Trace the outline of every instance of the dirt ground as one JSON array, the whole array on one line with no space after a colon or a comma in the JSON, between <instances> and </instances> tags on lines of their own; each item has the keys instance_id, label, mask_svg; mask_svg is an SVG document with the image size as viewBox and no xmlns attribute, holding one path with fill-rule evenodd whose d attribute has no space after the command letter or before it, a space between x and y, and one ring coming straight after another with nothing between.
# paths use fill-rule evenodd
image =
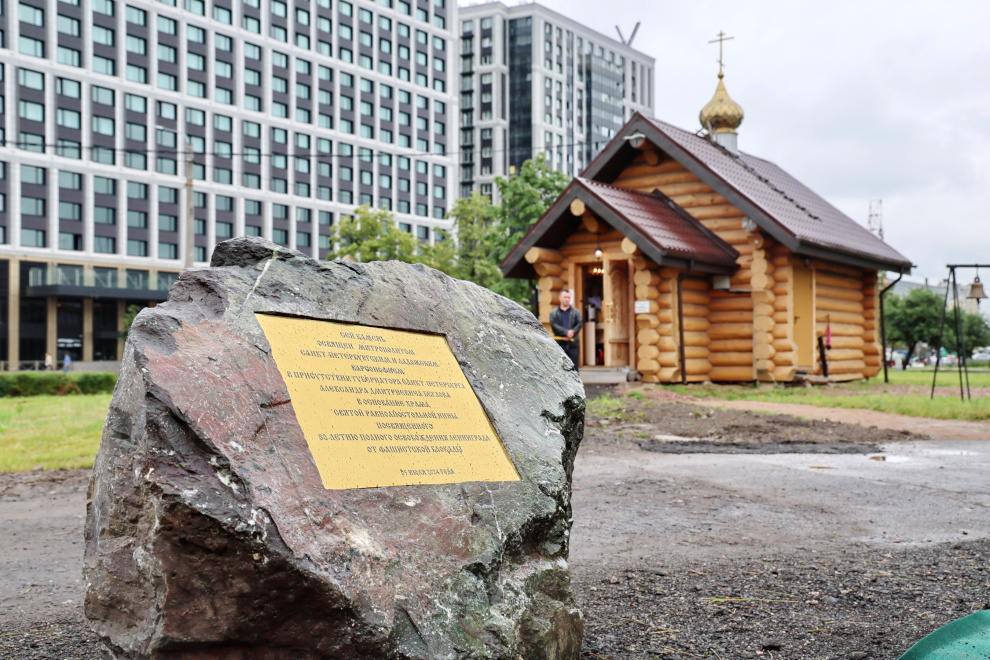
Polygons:
<instances>
[{"instance_id":1,"label":"dirt ground","mask_svg":"<svg viewBox=\"0 0 990 660\"><path fill-rule=\"evenodd\" d=\"M915 426L936 438L902 429L873 428L687 403L674 397L599 393L575 467L571 564L576 594L586 617L584 658L896 658L914 641L943 623L990 604L990 429L982 439L960 440L920 422ZM0 658L99 658L101 647L82 621L81 542L87 474L80 471L0 476Z\"/></svg>"}]
</instances>

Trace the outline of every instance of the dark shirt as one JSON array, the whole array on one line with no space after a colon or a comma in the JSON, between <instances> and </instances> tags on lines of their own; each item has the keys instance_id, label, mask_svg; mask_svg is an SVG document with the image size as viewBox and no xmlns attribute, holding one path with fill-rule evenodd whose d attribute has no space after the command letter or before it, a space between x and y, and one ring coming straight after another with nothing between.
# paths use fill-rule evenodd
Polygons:
<instances>
[{"instance_id":1,"label":"dark shirt","mask_svg":"<svg viewBox=\"0 0 990 660\"><path fill-rule=\"evenodd\" d=\"M565 328L571 328L571 319L573 310L572 306L566 310L561 310L561 325Z\"/></svg>"},{"instance_id":2,"label":"dark shirt","mask_svg":"<svg viewBox=\"0 0 990 660\"><path fill-rule=\"evenodd\" d=\"M550 317L550 321L554 336L564 338L563 341L568 341L566 338L568 330L574 330L574 336L571 341L578 342L578 332L582 324L581 313L573 306L564 311L558 307L551 312Z\"/></svg>"}]
</instances>

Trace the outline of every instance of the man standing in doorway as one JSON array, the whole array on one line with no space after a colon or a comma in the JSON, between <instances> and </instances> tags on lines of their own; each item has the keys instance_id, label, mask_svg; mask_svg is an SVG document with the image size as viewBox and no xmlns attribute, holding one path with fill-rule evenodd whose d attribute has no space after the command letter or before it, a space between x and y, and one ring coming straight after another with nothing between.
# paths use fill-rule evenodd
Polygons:
<instances>
[{"instance_id":1,"label":"man standing in doorway","mask_svg":"<svg viewBox=\"0 0 990 660\"><path fill-rule=\"evenodd\" d=\"M558 343L571 360L576 370L578 369L579 351L579 331L582 325L582 319L579 311L572 307L572 291L564 289L559 293L559 306L550 313L550 322L553 334Z\"/></svg>"}]
</instances>

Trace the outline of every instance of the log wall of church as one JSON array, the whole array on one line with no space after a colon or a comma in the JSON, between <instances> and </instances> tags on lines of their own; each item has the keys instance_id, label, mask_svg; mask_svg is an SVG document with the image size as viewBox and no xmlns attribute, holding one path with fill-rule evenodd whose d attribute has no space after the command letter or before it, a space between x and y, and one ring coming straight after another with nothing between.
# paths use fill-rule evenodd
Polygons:
<instances>
[{"instance_id":1,"label":"log wall of church","mask_svg":"<svg viewBox=\"0 0 990 660\"><path fill-rule=\"evenodd\" d=\"M774 351L773 356L773 380L779 382L792 381L795 375L797 363L797 348L794 335L794 280L792 258L790 251L782 245L776 243L770 250L770 257L773 267L773 320L772 339Z\"/></svg>"},{"instance_id":2,"label":"log wall of church","mask_svg":"<svg viewBox=\"0 0 990 660\"><path fill-rule=\"evenodd\" d=\"M877 273L873 271L865 272L862 279L864 300L863 299L864 313L864 361L866 365L864 376L869 377L877 375L882 368L882 348L879 330L879 286Z\"/></svg>"},{"instance_id":3,"label":"log wall of church","mask_svg":"<svg viewBox=\"0 0 990 660\"><path fill-rule=\"evenodd\" d=\"M712 325L710 319L710 284L707 278L682 277L679 288L681 321L683 325L683 344L685 380L689 382L706 382L710 380L717 355L713 355L710 350L711 337L710 332ZM680 333L674 337L676 343L681 337ZM676 276L673 281L676 287Z\"/></svg>"},{"instance_id":4,"label":"log wall of church","mask_svg":"<svg viewBox=\"0 0 990 660\"><path fill-rule=\"evenodd\" d=\"M742 228L744 214L676 161L662 160L656 151L646 148L619 176L612 184L619 187L648 193L658 189L683 208L707 228L739 251L738 268L731 278L731 287L742 292L707 291L707 326L704 331L708 356L704 362L691 363L687 372L693 381L703 373L712 381L749 381L754 379L754 301L750 293L754 248L753 235ZM662 382L680 381L676 363L662 371ZM690 340L696 344L701 341L700 330L693 330ZM701 354L701 346L692 346L692 353ZM701 324L697 321L691 321L696 326ZM676 334L670 340L676 342Z\"/></svg>"},{"instance_id":5,"label":"log wall of church","mask_svg":"<svg viewBox=\"0 0 990 660\"><path fill-rule=\"evenodd\" d=\"M685 359L690 361L687 375L690 380L787 382L793 380L798 370L813 364L799 365L799 345L814 344L814 373L822 373L816 342L831 324L832 348L829 352L830 376L839 381L874 376L881 367L877 277L873 272L822 261L796 262L797 257L758 230L746 231L743 227L744 214L677 162L647 146L611 184L619 187L647 193L659 190L738 251L737 270L731 277L731 291L719 291L694 289L682 294L685 307ZM655 348L643 348L644 365L660 369L650 375L659 382L680 382L676 272L658 271L656 324L649 327L660 335ZM813 337L796 337L795 267L812 268L814 310Z\"/></svg>"},{"instance_id":6,"label":"log wall of church","mask_svg":"<svg viewBox=\"0 0 990 660\"><path fill-rule=\"evenodd\" d=\"M662 374L663 368L661 362L666 358L662 354L660 343L662 327L665 331L669 331L671 302L669 287L663 290L661 270L655 263L641 257L633 259L635 269L633 277L636 300L649 300L649 310L636 315L637 347L636 368L644 382L669 382Z\"/></svg>"},{"instance_id":7,"label":"log wall of church","mask_svg":"<svg viewBox=\"0 0 990 660\"><path fill-rule=\"evenodd\" d=\"M867 333L874 325L872 318L868 326L865 312L864 293L865 278L862 270L826 262L814 262L816 337L824 336L831 327L831 349L827 351L830 378L834 380L851 380L864 378L868 373L865 350ZM821 356L816 346L816 374L822 374Z\"/></svg>"}]
</instances>

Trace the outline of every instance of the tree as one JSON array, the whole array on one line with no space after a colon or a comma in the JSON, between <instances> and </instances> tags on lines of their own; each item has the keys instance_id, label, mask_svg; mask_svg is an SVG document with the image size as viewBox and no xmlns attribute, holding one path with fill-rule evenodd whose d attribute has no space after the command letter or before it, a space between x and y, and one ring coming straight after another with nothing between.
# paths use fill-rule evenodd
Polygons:
<instances>
[{"instance_id":1,"label":"tree","mask_svg":"<svg viewBox=\"0 0 990 660\"><path fill-rule=\"evenodd\" d=\"M541 153L536 158L526 161L515 175L508 178L498 177L496 181L501 201L494 208L494 230L490 238L496 263L500 263L528 230L565 189L570 180L568 176L551 168ZM502 279L492 287L495 291L525 305L529 305L533 284L520 280L508 280Z\"/></svg>"},{"instance_id":2,"label":"tree","mask_svg":"<svg viewBox=\"0 0 990 660\"><path fill-rule=\"evenodd\" d=\"M495 207L495 220L498 230L493 238L496 254L501 261L567 186L570 180L568 176L551 168L543 154L539 154L536 158L526 161L516 174L507 178L497 177L495 182L500 194L500 203Z\"/></svg>"},{"instance_id":3,"label":"tree","mask_svg":"<svg viewBox=\"0 0 990 660\"><path fill-rule=\"evenodd\" d=\"M961 310L961 323L963 331L963 348L967 359L972 353L974 348L990 345L990 326L985 318L980 314ZM946 319L945 338L941 344L950 350L956 350L958 344L956 340L956 328L954 310L948 309Z\"/></svg>"},{"instance_id":4,"label":"tree","mask_svg":"<svg viewBox=\"0 0 990 660\"><path fill-rule=\"evenodd\" d=\"M121 336L126 337L132 325L135 318L144 307L136 304L131 304L126 307L122 320L122 328Z\"/></svg>"},{"instance_id":5,"label":"tree","mask_svg":"<svg viewBox=\"0 0 990 660\"><path fill-rule=\"evenodd\" d=\"M469 280L528 306L532 292L532 284L525 281L504 279L499 269L501 261L567 186L569 177L551 168L542 155L525 163L516 175L495 179L502 201L494 206L489 199L477 193L458 200L447 215L455 224L453 239L440 231L434 244L420 243L410 234L399 229L388 211L359 207L353 217L343 219L337 226L334 236L335 249L328 258L349 258L360 261L393 259L428 265L458 278Z\"/></svg>"},{"instance_id":6,"label":"tree","mask_svg":"<svg viewBox=\"0 0 990 660\"><path fill-rule=\"evenodd\" d=\"M462 277L458 274L459 264L456 244L444 230L436 230L434 244L422 243L416 261L441 271L455 277Z\"/></svg>"},{"instance_id":7,"label":"tree","mask_svg":"<svg viewBox=\"0 0 990 660\"><path fill-rule=\"evenodd\" d=\"M939 322L942 310L943 300L929 289L919 288L911 291L905 296L890 296L885 298L885 321L888 338L892 344L901 344L908 350L903 362L903 368L907 367L919 343L924 343L930 346L937 346L939 338Z\"/></svg>"},{"instance_id":8,"label":"tree","mask_svg":"<svg viewBox=\"0 0 990 660\"><path fill-rule=\"evenodd\" d=\"M956 339L955 311L950 307L945 310L945 321L941 337L939 332L944 299L928 289L914 289L905 296L890 296L885 299L885 314L888 339L893 344L901 344L908 350L904 362L905 369L918 345L922 342L933 348L938 346L950 351L956 351L959 344ZM965 352L970 354L975 347L990 345L990 325L982 315L960 310Z\"/></svg>"},{"instance_id":9,"label":"tree","mask_svg":"<svg viewBox=\"0 0 990 660\"><path fill-rule=\"evenodd\" d=\"M394 222L392 216L388 211L363 206L356 209L353 216L343 218L336 227L333 244L337 247L331 252L330 258L349 258L362 262L380 260L397 260L409 262L416 262L417 240L409 233L401 230Z\"/></svg>"},{"instance_id":10,"label":"tree","mask_svg":"<svg viewBox=\"0 0 990 660\"><path fill-rule=\"evenodd\" d=\"M475 192L469 197L458 199L447 216L455 222L457 238L455 259L456 265L453 271L445 271L456 277L474 282L487 288L493 288L503 279L498 265L499 261L494 243L495 229L495 208L488 197Z\"/></svg>"}]
</instances>

